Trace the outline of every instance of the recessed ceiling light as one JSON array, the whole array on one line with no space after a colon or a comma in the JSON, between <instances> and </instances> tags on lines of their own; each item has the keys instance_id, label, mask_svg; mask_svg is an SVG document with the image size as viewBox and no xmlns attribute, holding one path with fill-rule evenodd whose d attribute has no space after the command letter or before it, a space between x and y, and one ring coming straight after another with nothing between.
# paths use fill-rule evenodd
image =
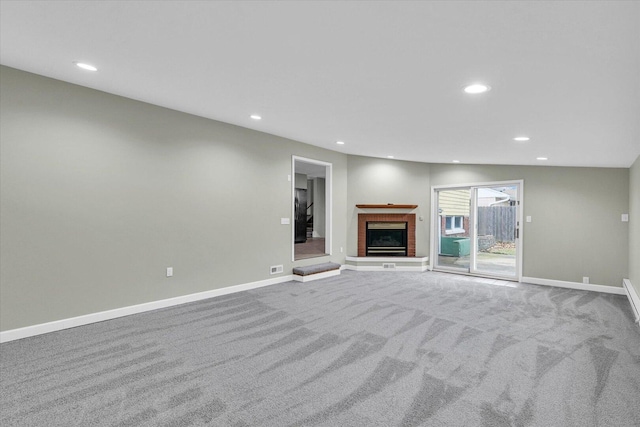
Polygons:
<instances>
[{"instance_id":1,"label":"recessed ceiling light","mask_svg":"<svg viewBox=\"0 0 640 427\"><path fill-rule=\"evenodd\" d=\"M484 93L490 90L490 87L487 85L479 83L477 83L466 86L463 91L469 94L477 94Z\"/></svg>"},{"instance_id":2,"label":"recessed ceiling light","mask_svg":"<svg viewBox=\"0 0 640 427\"><path fill-rule=\"evenodd\" d=\"M342 141L336 141L336 144L340 145L344 145L346 143Z\"/></svg>"},{"instance_id":3,"label":"recessed ceiling light","mask_svg":"<svg viewBox=\"0 0 640 427\"><path fill-rule=\"evenodd\" d=\"M261 116L256 114L252 114L250 117L251 119L256 120L261 120L262 118Z\"/></svg>"},{"instance_id":4,"label":"recessed ceiling light","mask_svg":"<svg viewBox=\"0 0 640 427\"><path fill-rule=\"evenodd\" d=\"M537 157L536 159L541 161L548 160L548 158L546 157Z\"/></svg>"},{"instance_id":5,"label":"recessed ceiling light","mask_svg":"<svg viewBox=\"0 0 640 427\"><path fill-rule=\"evenodd\" d=\"M460 163L460 161L458 160L454 160L451 162L456 163Z\"/></svg>"},{"instance_id":6,"label":"recessed ceiling light","mask_svg":"<svg viewBox=\"0 0 640 427\"><path fill-rule=\"evenodd\" d=\"M392 159L395 157L391 155L388 155L387 158Z\"/></svg>"},{"instance_id":7,"label":"recessed ceiling light","mask_svg":"<svg viewBox=\"0 0 640 427\"><path fill-rule=\"evenodd\" d=\"M74 62L75 65L80 68L89 71L97 71L97 68L94 66L86 63L78 62Z\"/></svg>"},{"instance_id":8,"label":"recessed ceiling light","mask_svg":"<svg viewBox=\"0 0 640 427\"><path fill-rule=\"evenodd\" d=\"M525 136L521 136L513 138L514 141L524 142L525 141L529 141L530 139L529 137Z\"/></svg>"}]
</instances>

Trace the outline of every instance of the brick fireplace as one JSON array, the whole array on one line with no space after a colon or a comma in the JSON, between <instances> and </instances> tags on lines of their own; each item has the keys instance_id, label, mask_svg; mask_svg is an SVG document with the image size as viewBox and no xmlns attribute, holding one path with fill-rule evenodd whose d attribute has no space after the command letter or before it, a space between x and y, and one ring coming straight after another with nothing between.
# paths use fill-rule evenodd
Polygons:
<instances>
[{"instance_id":1,"label":"brick fireplace","mask_svg":"<svg viewBox=\"0 0 640 427\"><path fill-rule=\"evenodd\" d=\"M358 214L358 257L372 256L367 254L367 222L384 223L407 223L407 233L406 252L408 257L416 257L416 242L415 223L416 215L408 213L407 214L376 213L372 214Z\"/></svg>"}]
</instances>

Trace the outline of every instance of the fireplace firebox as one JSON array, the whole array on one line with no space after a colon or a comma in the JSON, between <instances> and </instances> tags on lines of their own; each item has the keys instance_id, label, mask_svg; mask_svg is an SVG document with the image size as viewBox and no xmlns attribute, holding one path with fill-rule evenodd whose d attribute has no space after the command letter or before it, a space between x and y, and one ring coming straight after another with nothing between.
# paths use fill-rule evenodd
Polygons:
<instances>
[{"instance_id":1,"label":"fireplace firebox","mask_svg":"<svg viewBox=\"0 0 640 427\"><path fill-rule=\"evenodd\" d=\"M407 222L390 222L368 221L366 224L366 256L407 256L408 226Z\"/></svg>"}]
</instances>

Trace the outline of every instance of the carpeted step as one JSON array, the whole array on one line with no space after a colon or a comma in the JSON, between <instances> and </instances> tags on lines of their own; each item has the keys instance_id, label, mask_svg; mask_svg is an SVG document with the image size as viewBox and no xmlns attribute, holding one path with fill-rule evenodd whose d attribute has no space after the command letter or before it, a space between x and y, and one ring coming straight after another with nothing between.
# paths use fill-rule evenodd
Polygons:
<instances>
[{"instance_id":1,"label":"carpeted step","mask_svg":"<svg viewBox=\"0 0 640 427\"><path fill-rule=\"evenodd\" d=\"M295 267L293 270L293 275L294 279L298 280L305 282L312 279L308 276L319 275L313 278L319 278L327 277L335 275L340 274L340 269L341 265L334 262L326 262L322 264L309 265L302 267ZM307 279L305 280L300 280L301 279Z\"/></svg>"}]
</instances>

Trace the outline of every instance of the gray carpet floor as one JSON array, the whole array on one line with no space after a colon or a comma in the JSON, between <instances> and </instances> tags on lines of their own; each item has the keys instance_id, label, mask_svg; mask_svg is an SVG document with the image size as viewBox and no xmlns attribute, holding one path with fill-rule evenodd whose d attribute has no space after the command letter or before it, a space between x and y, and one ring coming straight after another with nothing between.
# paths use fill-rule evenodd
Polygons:
<instances>
[{"instance_id":1,"label":"gray carpet floor","mask_svg":"<svg viewBox=\"0 0 640 427\"><path fill-rule=\"evenodd\" d=\"M506 282L437 273L345 272L339 276L304 284L291 282L2 344L0 348L0 424L4 426L330 426L640 426L640 329L634 324L628 300L622 296Z\"/></svg>"}]
</instances>

